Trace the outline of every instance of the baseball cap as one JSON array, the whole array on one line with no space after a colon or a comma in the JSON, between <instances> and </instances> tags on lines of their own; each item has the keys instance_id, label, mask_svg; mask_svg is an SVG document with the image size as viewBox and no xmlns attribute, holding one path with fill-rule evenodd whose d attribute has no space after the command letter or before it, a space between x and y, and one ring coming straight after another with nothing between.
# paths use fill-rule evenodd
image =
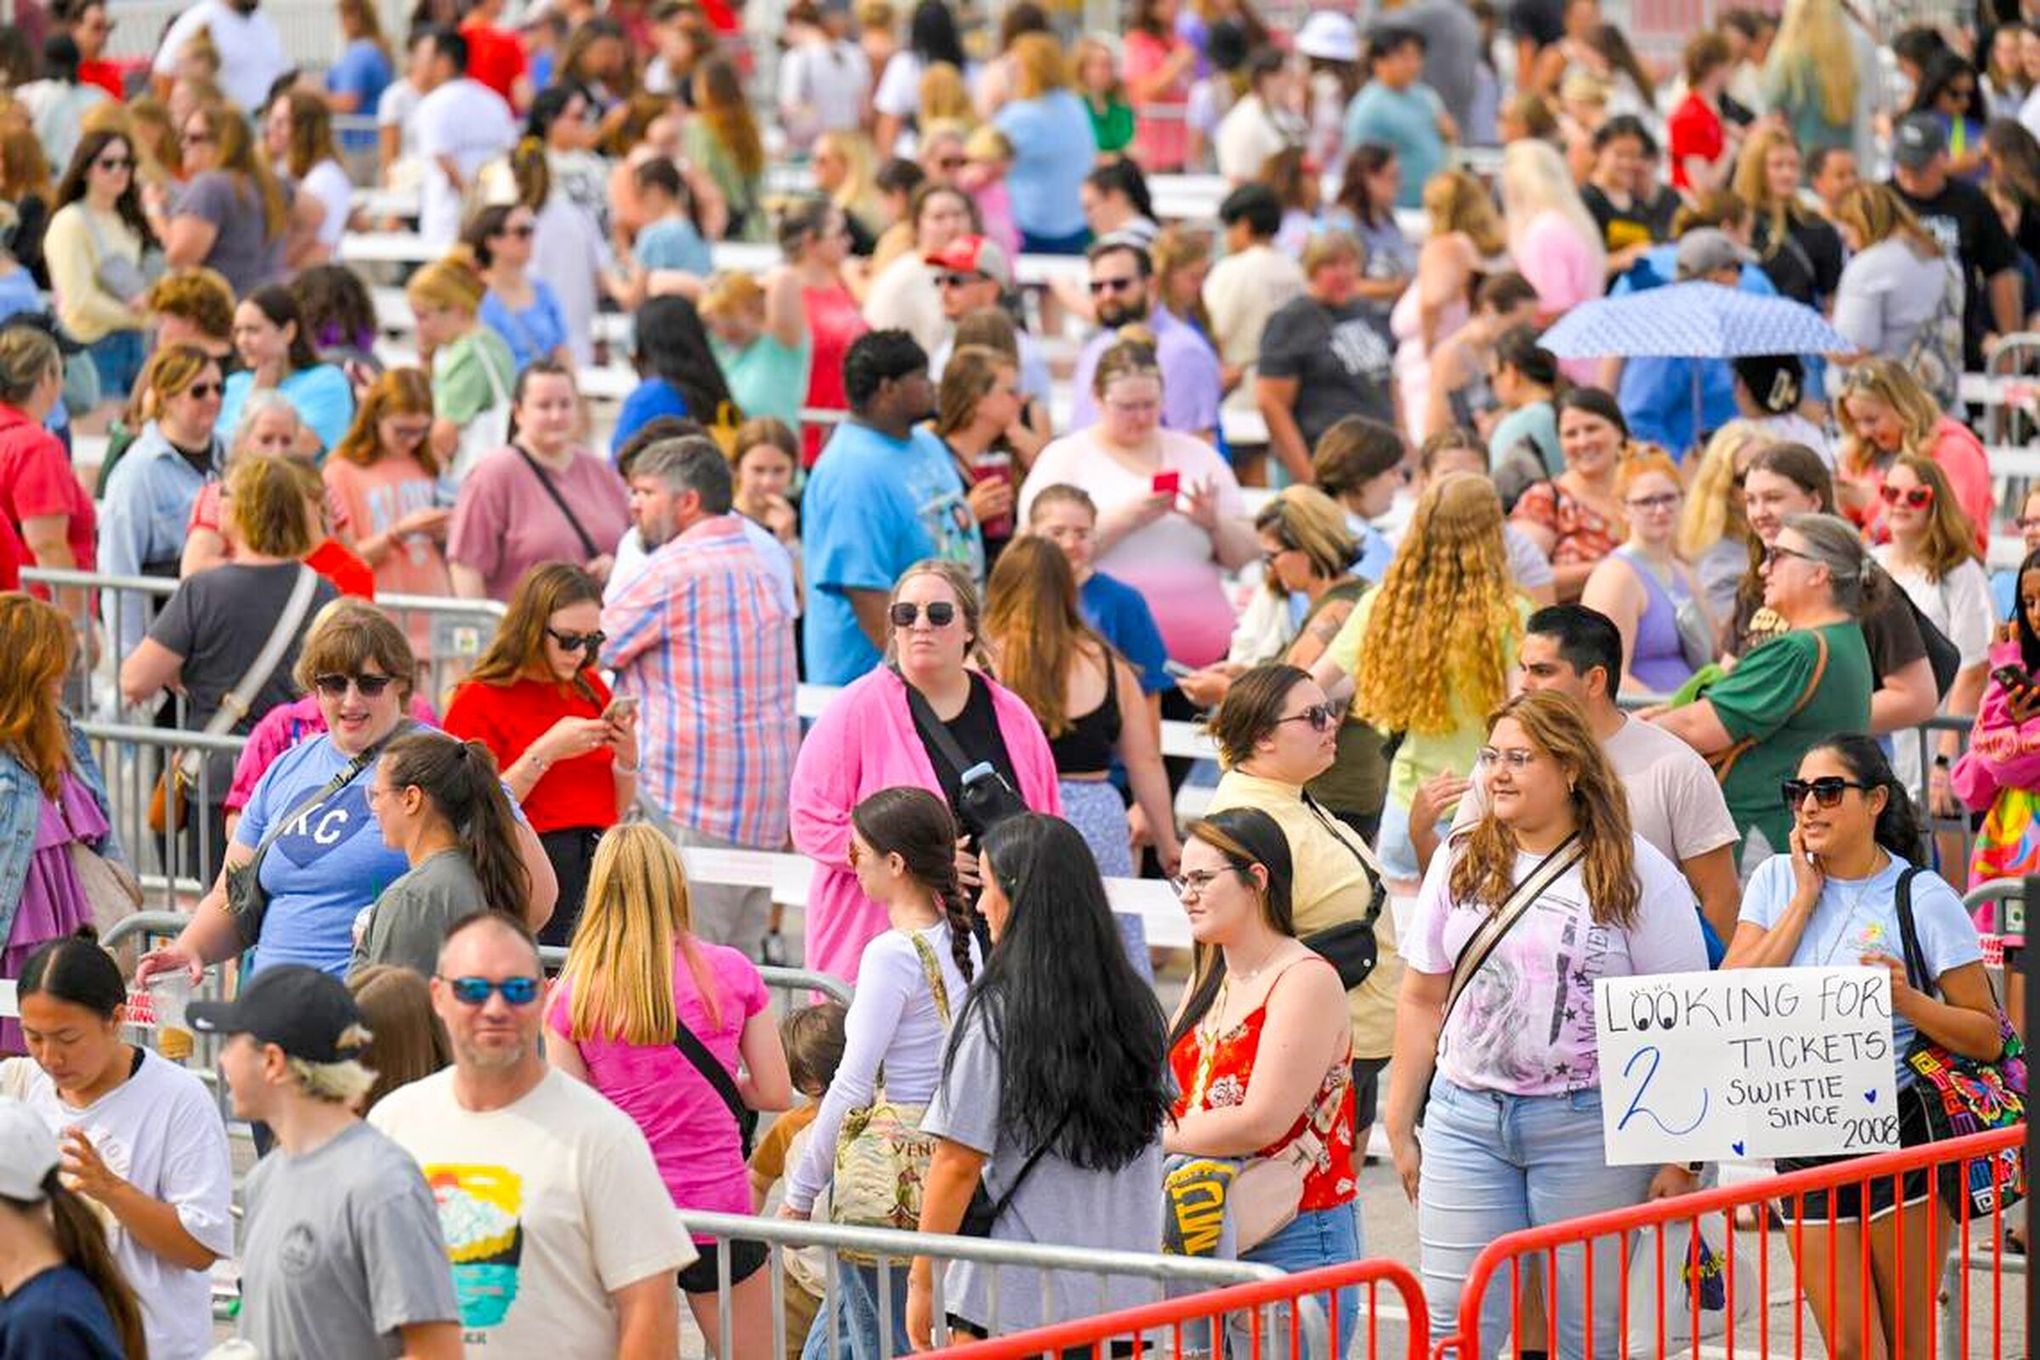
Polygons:
<instances>
[{"instance_id":1,"label":"baseball cap","mask_svg":"<svg viewBox=\"0 0 2040 1360\"><path fill-rule=\"evenodd\" d=\"M23 1203L39 1203L45 1196L43 1182L60 1163L56 1136L42 1118L20 1100L0 1097L0 1196Z\"/></svg>"},{"instance_id":2,"label":"baseball cap","mask_svg":"<svg viewBox=\"0 0 2040 1360\"><path fill-rule=\"evenodd\" d=\"M259 971L232 1002L192 1001L186 1015L194 1031L221 1035L248 1034L260 1043L276 1045L291 1057L318 1064L339 1062L358 1056L363 1044L342 1042L345 1032L364 1023L352 996L342 982L318 969L303 965L279 965Z\"/></svg>"},{"instance_id":3,"label":"baseball cap","mask_svg":"<svg viewBox=\"0 0 2040 1360\"><path fill-rule=\"evenodd\" d=\"M929 253L923 258L927 264L943 269L960 273L978 273L996 282L1003 289L1011 289L1014 283L1012 270L1005 251L996 243L980 235L965 235L956 239L944 250Z\"/></svg>"},{"instance_id":4,"label":"baseball cap","mask_svg":"<svg viewBox=\"0 0 2040 1360\"><path fill-rule=\"evenodd\" d=\"M1353 62L1359 60L1360 48L1358 29L1352 18L1344 14L1321 10L1309 16L1296 38L1296 51L1307 57L1333 61Z\"/></svg>"},{"instance_id":5,"label":"baseball cap","mask_svg":"<svg viewBox=\"0 0 2040 1360\"><path fill-rule=\"evenodd\" d=\"M18 312L0 321L0 330L16 327L32 328L44 332L54 340L60 353L66 357L85 352L87 347L71 336L50 312Z\"/></svg>"},{"instance_id":6,"label":"baseball cap","mask_svg":"<svg viewBox=\"0 0 2040 1360\"><path fill-rule=\"evenodd\" d=\"M1933 115L1917 113L1902 118L1893 133L1893 160L1899 167L1915 170L1924 168L1947 150L1947 135L1939 119Z\"/></svg>"},{"instance_id":7,"label":"baseball cap","mask_svg":"<svg viewBox=\"0 0 2040 1360\"><path fill-rule=\"evenodd\" d=\"M1679 240L1675 255L1675 273L1679 280L1695 279L1725 268L1738 267L1756 258L1753 253L1735 242L1719 228L1704 227L1691 230Z\"/></svg>"}]
</instances>

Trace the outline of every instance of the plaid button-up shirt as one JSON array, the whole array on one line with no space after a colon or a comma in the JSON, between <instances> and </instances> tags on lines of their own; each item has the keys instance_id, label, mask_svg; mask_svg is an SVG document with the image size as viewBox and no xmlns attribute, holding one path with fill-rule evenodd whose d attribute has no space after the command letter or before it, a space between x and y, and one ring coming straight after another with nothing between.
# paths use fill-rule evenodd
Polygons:
<instances>
[{"instance_id":1,"label":"plaid button-up shirt","mask_svg":"<svg viewBox=\"0 0 2040 1360\"><path fill-rule=\"evenodd\" d=\"M797 673L792 624L766 567L731 514L699 522L653 553L643 573L603 610L604 662L616 670L615 693L640 700L640 787L673 823L744 847L778 850L787 840L790 775L800 734L796 709Z\"/></svg>"}]
</instances>

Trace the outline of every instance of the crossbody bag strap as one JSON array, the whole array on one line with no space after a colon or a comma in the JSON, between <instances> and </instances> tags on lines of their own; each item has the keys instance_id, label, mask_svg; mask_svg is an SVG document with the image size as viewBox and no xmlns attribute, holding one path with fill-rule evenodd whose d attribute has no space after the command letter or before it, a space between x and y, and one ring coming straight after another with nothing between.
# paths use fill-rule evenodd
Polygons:
<instances>
[{"instance_id":1,"label":"crossbody bag strap","mask_svg":"<svg viewBox=\"0 0 2040 1360\"><path fill-rule=\"evenodd\" d=\"M1511 929L1528 911L1538 897L1585 855L1585 848L1575 832L1547 856L1519 883L1500 907L1487 918L1468 940L1455 961L1450 987L1441 1018L1441 1031L1467 986Z\"/></svg>"},{"instance_id":2,"label":"crossbody bag strap","mask_svg":"<svg viewBox=\"0 0 2040 1360\"><path fill-rule=\"evenodd\" d=\"M1073 1108L1067 1110L1044 1141L1029 1154L1011 1185L992 1202L991 1222L996 1223L1005 1212L1043 1156L1054 1146L1069 1123L1074 1112Z\"/></svg>"},{"instance_id":3,"label":"crossbody bag strap","mask_svg":"<svg viewBox=\"0 0 2040 1360\"><path fill-rule=\"evenodd\" d=\"M939 965L932 948L918 932L907 931L908 936L919 958L924 975L930 986L938 1014L946 1030L951 1023L951 1012L947 990Z\"/></svg>"},{"instance_id":4,"label":"crossbody bag strap","mask_svg":"<svg viewBox=\"0 0 2040 1360\"><path fill-rule=\"evenodd\" d=\"M936 714L926 698L895 666L894 671L905 688L910 709L918 724L925 728L946 761L950 763L959 777L979 762L972 761Z\"/></svg>"},{"instance_id":5,"label":"crossbody bag strap","mask_svg":"<svg viewBox=\"0 0 2040 1360\"><path fill-rule=\"evenodd\" d=\"M1361 867L1369 885L1370 897L1369 908L1363 920L1370 927L1377 921L1387 896L1380 873L1357 843L1347 838L1347 833L1350 829L1326 811L1307 790L1300 791L1300 800L1332 837L1346 849Z\"/></svg>"},{"instance_id":6,"label":"crossbody bag strap","mask_svg":"<svg viewBox=\"0 0 2040 1360\"><path fill-rule=\"evenodd\" d=\"M1910 986L1926 995L1933 995L1933 981L1928 972L1918 934L1912 899L1912 882L1923 871L1917 866L1909 866L1900 874L1895 890L1895 906L1900 928L1903 957Z\"/></svg>"},{"instance_id":7,"label":"crossbody bag strap","mask_svg":"<svg viewBox=\"0 0 2040 1360\"><path fill-rule=\"evenodd\" d=\"M250 713L255 696L268 683L306 618L319 579L315 571L301 564L291 595L257 656L202 729L206 735L221 736ZM178 772L189 782L196 781L205 756L202 751L187 748L179 757Z\"/></svg>"},{"instance_id":8,"label":"crossbody bag strap","mask_svg":"<svg viewBox=\"0 0 2040 1360\"><path fill-rule=\"evenodd\" d=\"M750 1112L729 1070L712 1054L679 1014L676 1007L674 1045L680 1052L712 1086L737 1122L740 1134L748 1143L747 1116Z\"/></svg>"},{"instance_id":9,"label":"crossbody bag strap","mask_svg":"<svg viewBox=\"0 0 2040 1360\"><path fill-rule=\"evenodd\" d=\"M601 553L553 481L528 450L521 445L513 443L511 447L516 451L570 525L590 560L599 557Z\"/></svg>"},{"instance_id":10,"label":"crossbody bag strap","mask_svg":"<svg viewBox=\"0 0 2040 1360\"><path fill-rule=\"evenodd\" d=\"M351 759L349 763L310 796L293 805L287 813L273 822L255 848L248 866L248 873L259 873L260 865L273 843L288 826L352 781L373 761L390 737ZM408 721L390 736L396 736L409 725Z\"/></svg>"}]
</instances>

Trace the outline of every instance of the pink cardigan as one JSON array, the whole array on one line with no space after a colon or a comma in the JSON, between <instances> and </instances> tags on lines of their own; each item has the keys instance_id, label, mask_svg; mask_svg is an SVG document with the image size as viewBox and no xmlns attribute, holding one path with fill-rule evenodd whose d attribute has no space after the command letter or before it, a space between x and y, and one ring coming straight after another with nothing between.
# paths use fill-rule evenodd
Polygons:
<instances>
[{"instance_id":1,"label":"pink cardigan","mask_svg":"<svg viewBox=\"0 0 2040 1360\"><path fill-rule=\"evenodd\" d=\"M884 908L864 896L847 861L852 809L868 795L891 786L921 787L941 796L941 785L911 717L904 681L888 667L880 667L847 686L818 718L800 745L791 783L791 832L796 849L816 861L806 909L806 966L847 980L855 978L864 945L890 927ZM999 727L1019 781L1019 794L1031 810L1060 815L1061 807L1054 759L1037 720L1017 696L987 678Z\"/></svg>"}]
</instances>

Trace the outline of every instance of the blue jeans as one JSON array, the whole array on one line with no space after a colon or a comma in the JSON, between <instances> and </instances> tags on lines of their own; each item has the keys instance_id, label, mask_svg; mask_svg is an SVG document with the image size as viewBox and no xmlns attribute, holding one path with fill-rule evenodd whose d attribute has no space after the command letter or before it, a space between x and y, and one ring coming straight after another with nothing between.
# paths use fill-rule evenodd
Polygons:
<instances>
[{"instance_id":1,"label":"blue jeans","mask_svg":"<svg viewBox=\"0 0 2040 1360\"><path fill-rule=\"evenodd\" d=\"M1243 1255L1243 1260L1275 1266L1292 1274L1360 1259L1357 1202L1301 1213L1294 1221ZM1349 1353L1358 1311L1358 1290L1351 1287L1338 1290L1332 1318L1338 1353ZM1335 1360L1331 1357L1312 1357L1312 1360Z\"/></svg>"},{"instance_id":2,"label":"blue jeans","mask_svg":"<svg viewBox=\"0 0 2040 1360\"><path fill-rule=\"evenodd\" d=\"M825 1308L817 1314L802 1351L802 1360L829 1360L828 1328L838 1331L838 1360L881 1360L885 1356L908 1356L912 1349L905 1330L908 1266L903 1259L889 1269L891 1342L885 1345L880 1310L880 1275L877 1268L842 1261L838 1274L838 1305L834 1311Z\"/></svg>"},{"instance_id":3,"label":"blue jeans","mask_svg":"<svg viewBox=\"0 0 2040 1360\"><path fill-rule=\"evenodd\" d=\"M1422 1280L1434 1327L1444 1336L1458 1328L1462 1286L1478 1253L1503 1234L1643 1202L1656 1167L1607 1165L1604 1160L1601 1101L1598 1089L1557 1096L1530 1097L1464 1089L1440 1076L1434 1079L1421 1137L1422 1161L1418 1206ZM1617 1355L1622 1247L1619 1235L1596 1239L1591 1249L1595 1295L1593 1348L1596 1354ZM1585 1354L1585 1253L1576 1247L1557 1252L1555 1313L1560 1356L1575 1357ZM1478 1328L1481 1354L1491 1354L1510 1327L1510 1283L1506 1268L1493 1278L1482 1299ZM1542 1347L1544 1338L1518 1338L1521 1345Z\"/></svg>"},{"instance_id":4,"label":"blue jeans","mask_svg":"<svg viewBox=\"0 0 2040 1360\"><path fill-rule=\"evenodd\" d=\"M138 379L146 358L146 351L143 333L137 330L116 330L89 346L87 352L98 374L103 400L126 400Z\"/></svg>"}]
</instances>

